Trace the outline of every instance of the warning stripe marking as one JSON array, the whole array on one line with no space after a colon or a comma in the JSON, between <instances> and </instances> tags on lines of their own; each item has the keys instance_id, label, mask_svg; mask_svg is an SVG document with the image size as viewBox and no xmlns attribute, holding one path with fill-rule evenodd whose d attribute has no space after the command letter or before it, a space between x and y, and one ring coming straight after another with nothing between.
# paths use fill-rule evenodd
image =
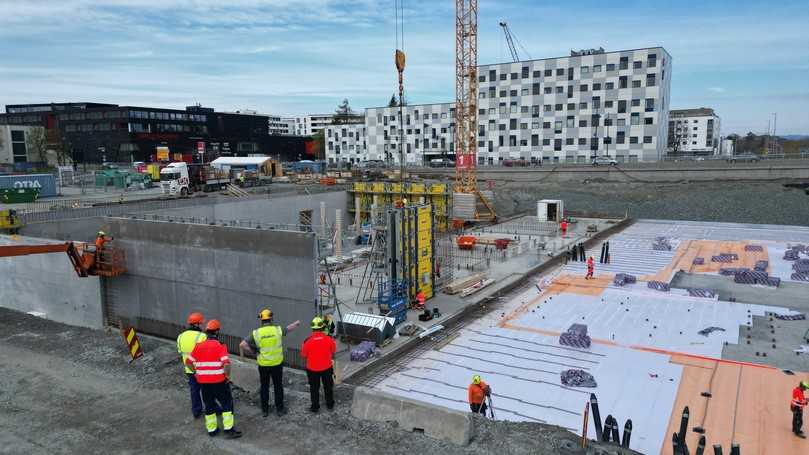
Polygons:
<instances>
[{"instance_id":1,"label":"warning stripe marking","mask_svg":"<svg viewBox=\"0 0 809 455\"><path fill-rule=\"evenodd\" d=\"M130 328L127 334L126 339L128 344L131 344L133 339L135 335L135 330L132 328Z\"/></svg>"}]
</instances>

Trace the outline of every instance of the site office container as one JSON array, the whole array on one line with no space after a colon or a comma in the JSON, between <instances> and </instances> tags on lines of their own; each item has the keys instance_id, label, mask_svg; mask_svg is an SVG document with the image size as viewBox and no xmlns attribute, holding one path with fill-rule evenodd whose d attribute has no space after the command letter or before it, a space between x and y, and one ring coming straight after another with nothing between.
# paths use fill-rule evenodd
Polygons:
<instances>
[{"instance_id":1,"label":"site office container","mask_svg":"<svg viewBox=\"0 0 809 455\"><path fill-rule=\"evenodd\" d=\"M39 197L53 197L58 195L58 190L55 176L51 174L16 174L14 175L0 175L0 189L35 189L39 190Z\"/></svg>"}]
</instances>

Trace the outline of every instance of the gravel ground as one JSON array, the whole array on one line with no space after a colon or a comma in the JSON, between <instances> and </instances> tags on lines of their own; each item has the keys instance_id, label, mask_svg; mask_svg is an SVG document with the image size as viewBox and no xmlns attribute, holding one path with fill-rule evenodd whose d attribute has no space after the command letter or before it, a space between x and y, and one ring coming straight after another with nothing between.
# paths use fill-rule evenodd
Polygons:
<instances>
[{"instance_id":1,"label":"gravel ground","mask_svg":"<svg viewBox=\"0 0 809 455\"><path fill-rule=\"evenodd\" d=\"M563 199L567 210L614 216L622 216L627 213L634 218L642 218L796 225L809 225L809 198L802 189L790 189L777 182L743 182L687 183L678 184L606 183L589 182L566 185L557 184L501 183L495 187L495 204L500 216L508 216L524 211L535 212L537 199Z\"/></svg>"},{"instance_id":2,"label":"gravel ground","mask_svg":"<svg viewBox=\"0 0 809 455\"><path fill-rule=\"evenodd\" d=\"M279 420L273 414L267 419L261 418L256 397L241 390L235 390L237 427L244 432L244 437L236 441L206 437L201 421L194 421L190 415L186 387L172 343L148 338L142 339L146 356L130 364L120 335L116 331L106 332L72 327L0 308L0 367L4 372L0 385L0 453L53 454L165 453L302 454L314 453L353 454L401 453L405 454L489 454L493 453L568 454L635 454L612 446L591 443L586 452L579 448L576 436L560 428L532 423L492 422L478 419L475 439L468 447L460 447L398 429L393 424L362 421L350 416L351 386L343 385L336 389L337 409L312 415L307 411L308 395L303 375L288 371L286 375L288 414Z\"/></svg>"}]
</instances>

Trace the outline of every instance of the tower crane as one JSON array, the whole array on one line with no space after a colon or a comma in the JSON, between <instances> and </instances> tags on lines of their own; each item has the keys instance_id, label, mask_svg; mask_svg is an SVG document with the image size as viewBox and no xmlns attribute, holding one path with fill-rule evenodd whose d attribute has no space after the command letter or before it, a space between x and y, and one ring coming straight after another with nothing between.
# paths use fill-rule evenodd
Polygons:
<instances>
[{"instance_id":1,"label":"tower crane","mask_svg":"<svg viewBox=\"0 0 809 455\"><path fill-rule=\"evenodd\" d=\"M505 21L499 22L500 27L502 27L513 62L517 62L520 61L519 55L516 48L514 44L514 40L516 37L512 34L511 30L508 25ZM531 57L519 41L518 39L517 42L522 50L528 57L530 59Z\"/></svg>"},{"instance_id":2,"label":"tower crane","mask_svg":"<svg viewBox=\"0 0 809 455\"><path fill-rule=\"evenodd\" d=\"M478 0L456 0L456 95L455 118L455 140L456 168L453 199L454 213L454 225L466 221L496 221L496 214L492 204L479 190L477 186L476 164L477 102L478 83L477 68L477 38ZM464 203L470 209L461 214L461 207Z\"/></svg>"}]
</instances>

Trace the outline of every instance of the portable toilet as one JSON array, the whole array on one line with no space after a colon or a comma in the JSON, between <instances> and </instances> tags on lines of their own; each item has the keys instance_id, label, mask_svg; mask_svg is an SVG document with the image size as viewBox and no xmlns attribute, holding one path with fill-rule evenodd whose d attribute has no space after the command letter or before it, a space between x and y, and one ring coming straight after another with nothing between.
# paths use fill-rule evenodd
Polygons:
<instances>
[{"instance_id":1,"label":"portable toilet","mask_svg":"<svg viewBox=\"0 0 809 455\"><path fill-rule=\"evenodd\" d=\"M537 217L540 222L560 222L564 216L563 205L563 200L552 200L546 199L538 201L537 206Z\"/></svg>"}]
</instances>

